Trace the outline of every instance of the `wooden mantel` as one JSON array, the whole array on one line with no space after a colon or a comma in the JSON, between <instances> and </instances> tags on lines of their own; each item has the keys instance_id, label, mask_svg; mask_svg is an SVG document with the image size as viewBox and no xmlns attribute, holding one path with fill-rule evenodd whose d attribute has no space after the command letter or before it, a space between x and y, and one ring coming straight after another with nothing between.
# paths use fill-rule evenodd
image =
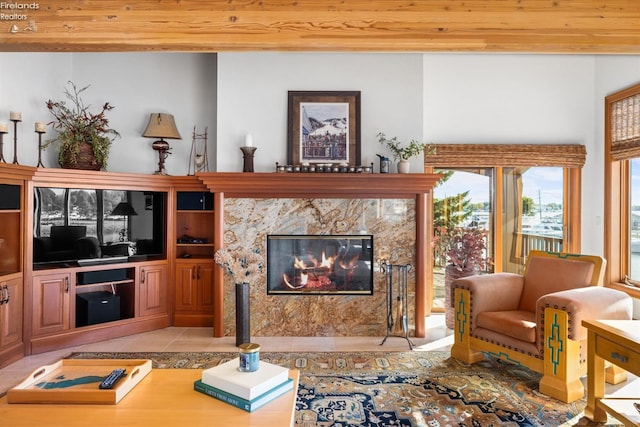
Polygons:
<instances>
[{"instance_id":1,"label":"wooden mantel","mask_svg":"<svg viewBox=\"0 0 640 427\"><path fill-rule=\"evenodd\" d=\"M427 213L427 196L441 176L436 174L376 174L322 173L221 173L209 172L196 175L214 195L215 248L223 247L224 225L224 199L228 197L235 198L390 198L408 198L415 199L416 210L415 293L415 336L422 339L425 335L425 317L427 313L428 274L430 267L430 236L432 232ZM223 301L223 271L216 268L214 284L214 336L219 337L224 336Z\"/></svg>"},{"instance_id":2,"label":"wooden mantel","mask_svg":"<svg viewBox=\"0 0 640 427\"><path fill-rule=\"evenodd\" d=\"M297 198L412 198L419 194L426 193L431 190L441 176L436 174L389 174L367 173L256 173L210 172L197 174L198 178L214 193L220 192L225 193L226 197L241 198L259 198L264 197Z\"/></svg>"}]
</instances>

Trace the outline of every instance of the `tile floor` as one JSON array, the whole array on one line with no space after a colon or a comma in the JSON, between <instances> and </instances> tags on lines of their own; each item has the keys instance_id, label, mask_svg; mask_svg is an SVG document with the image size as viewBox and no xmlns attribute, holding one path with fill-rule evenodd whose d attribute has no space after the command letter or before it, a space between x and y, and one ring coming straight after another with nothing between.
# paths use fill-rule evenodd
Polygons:
<instances>
[{"instance_id":1,"label":"tile floor","mask_svg":"<svg viewBox=\"0 0 640 427\"><path fill-rule=\"evenodd\" d=\"M212 328L169 327L164 329L54 351L35 355L28 356L0 370L0 394L17 384L40 366L50 364L74 352L137 352L223 351L236 352L235 337L212 338ZM406 339L399 337L389 337L382 346L383 337L252 337L252 341L261 344L261 351L295 352L310 351L410 351ZM453 343L452 331L444 327L444 314L434 314L426 319L427 337L418 339L413 337L414 351L448 351Z\"/></svg>"}]
</instances>

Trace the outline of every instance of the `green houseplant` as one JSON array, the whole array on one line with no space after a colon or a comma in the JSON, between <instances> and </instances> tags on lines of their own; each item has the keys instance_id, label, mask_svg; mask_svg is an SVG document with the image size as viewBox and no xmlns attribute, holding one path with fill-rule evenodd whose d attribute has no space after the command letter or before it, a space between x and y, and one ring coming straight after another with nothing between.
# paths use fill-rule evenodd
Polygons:
<instances>
[{"instance_id":1,"label":"green houseplant","mask_svg":"<svg viewBox=\"0 0 640 427\"><path fill-rule=\"evenodd\" d=\"M55 119L49 123L58 133L56 137L45 142L44 147L55 145L59 146L58 160L61 167L65 168L98 170L106 168L109 154L109 150L114 139L121 135L115 130L109 128L109 121L106 116L106 112L115 108L106 101L98 113L90 113L90 105L85 104L81 96L89 86L78 88L73 82L69 81L69 87L63 90L67 100L57 101L47 100L46 106Z\"/></svg>"},{"instance_id":2,"label":"green houseplant","mask_svg":"<svg viewBox=\"0 0 640 427\"><path fill-rule=\"evenodd\" d=\"M435 148L430 144L421 143L414 139L411 139L407 145L399 141L397 137L387 138L384 133L381 132L377 134L379 143L386 147L392 154L395 161L398 161L398 173L409 173L409 159L422 153L432 154L435 152Z\"/></svg>"}]
</instances>

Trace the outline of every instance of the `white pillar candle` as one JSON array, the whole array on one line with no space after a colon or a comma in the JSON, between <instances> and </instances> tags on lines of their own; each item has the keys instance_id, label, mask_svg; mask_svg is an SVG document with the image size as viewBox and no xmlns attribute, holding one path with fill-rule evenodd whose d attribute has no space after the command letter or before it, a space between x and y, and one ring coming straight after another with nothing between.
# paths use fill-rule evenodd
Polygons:
<instances>
[{"instance_id":1,"label":"white pillar candle","mask_svg":"<svg viewBox=\"0 0 640 427\"><path fill-rule=\"evenodd\" d=\"M252 147L253 145L252 135L250 134L246 134L245 139L245 146L248 147Z\"/></svg>"},{"instance_id":2,"label":"white pillar candle","mask_svg":"<svg viewBox=\"0 0 640 427\"><path fill-rule=\"evenodd\" d=\"M38 132L46 132L46 127L45 123L39 122L35 122L35 131Z\"/></svg>"},{"instance_id":3,"label":"white pillar candle","mask_svg":"<svg viewBox=\"0 0 640 427\"><path fill-rule=\"evenodd\" d=\"M10 120L15 121L21 121L21 112L15 112L11 111L10 114Z\"/></svg>"},{"instance_id":4,"label":"white pillar candle","mask_svg":"<svg viewBox=\"0 0 640 427\"><path fill-rule=\"evenodd\" d=\"M0 123L0 133L8 133L8 125L5 123Z\"/></svg>"}]
</instances>

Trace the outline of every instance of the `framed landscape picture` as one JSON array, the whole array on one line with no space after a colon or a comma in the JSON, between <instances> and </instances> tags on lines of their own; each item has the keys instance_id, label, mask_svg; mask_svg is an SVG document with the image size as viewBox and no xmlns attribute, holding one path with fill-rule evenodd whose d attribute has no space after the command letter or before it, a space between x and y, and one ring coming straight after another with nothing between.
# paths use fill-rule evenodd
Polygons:
<instances>
[{"instance_id":1,"label":"framed landscape picture","mask_svg":"<svg viewBox=\"0 0 640 427\"><path fill-rule=\"evenodd\" d=\"M294 165L305 164L347 164L352 167L360 164L360 91L288 91L288 164Z\"/></svg>"}]
</instances>

